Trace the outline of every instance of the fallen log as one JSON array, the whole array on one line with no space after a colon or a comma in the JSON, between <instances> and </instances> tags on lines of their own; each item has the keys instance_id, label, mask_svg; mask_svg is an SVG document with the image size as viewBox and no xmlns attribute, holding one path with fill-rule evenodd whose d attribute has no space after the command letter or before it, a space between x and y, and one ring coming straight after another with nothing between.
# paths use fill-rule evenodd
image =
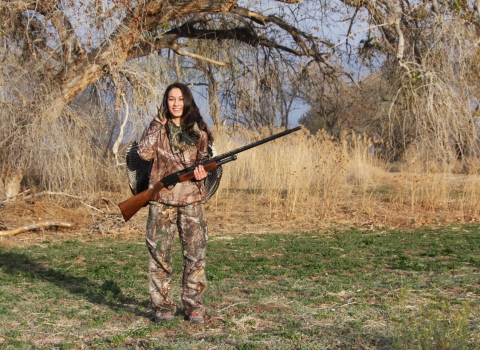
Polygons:
<instances>
[{"instance_id":1,"label":"fallen log","mask_svg":"<svg viewBox=\"0 0 480 350\"><path fill-rule=\"evenodd\" d=\"M36 223L28 224L25 225L16 229L0 231L0 236L12 236L24 232L31 230L53 226L62 227L66 227L68 228L73 226L73 223L67 222L67 221L45 220L46 221L41 221Z\"/></svg>"}]
</instances>

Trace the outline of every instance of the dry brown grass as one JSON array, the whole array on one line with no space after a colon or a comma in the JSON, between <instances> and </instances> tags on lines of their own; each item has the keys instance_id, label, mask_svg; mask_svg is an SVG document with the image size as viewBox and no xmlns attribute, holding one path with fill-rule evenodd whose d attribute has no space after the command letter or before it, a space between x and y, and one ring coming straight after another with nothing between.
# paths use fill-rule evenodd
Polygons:
<instances>
[{"instance_id":1,"label":"dry brown grass","mask_svg":"<svg viewBox=\"0 0 480 350\"><path fill-rule=\"evenodd\" d=\"M478 221L479 217L478 207L480 184L478 175L457 175L448 173L430 172L405 164L405 170L400 172L387 172L387 165L380 162L369 154L370 140L353 136L340 143L334 141L325 134L310 135L307 131L303 130L287 137L259 147L240 155L237 161L224 167L225 174L219 193L210 203L213 212L225 219L232 219L247 230L262 226L269 231L275 228L285 231L293 229L317 229L319 225L378 226L395 227L409 225ZM217 146L220 152L239 147L233 140L253 137L232 132L231 134L217 134Z\"/></svg>"},{"instance_id":2,"label":"dry brown grass","mask_svg":"<svg viewBox=\"0 0 480 350\"><path fill-rule=\"evenodd\" d=\"M395 228L416 227L422 225L442 225L480 221L480 177L474 174L468 175L423 171L412 162L403 164L402 171L392 172L387 171L387 166L368 154L369 141L360 137L350 137L348 142L337 143L324 134L311 135L304 129L288 136L239 154L238 160L224 165L224 175L219 191L206 205L211 235L222 234L310 231L333 227L342 228L348 227L367 228L382 227ZM116 204L130 195L125 177L122 192L97 192L95 197L88 195L78 195L78 199L60 194L39 196L11 203L3 203L0 212L1 221L8 228L15 228L26 223L49 219L73 221L75 228L69 233L60 230L58 235L79 234L99 234L103 236L122 234L143 234L147 213L143 208L129 223L124 223ZM216 132L216 145L219 153L223 153L268 135L266 129L263 135L229 130L223 133ZM30 239L55 232L48 230L32 234L24 233ZM3 239L3 243L23 239L22 238ZM114 178L122 178L118 172L124 172L118 168Z\"/></svg>"}]
</instances>

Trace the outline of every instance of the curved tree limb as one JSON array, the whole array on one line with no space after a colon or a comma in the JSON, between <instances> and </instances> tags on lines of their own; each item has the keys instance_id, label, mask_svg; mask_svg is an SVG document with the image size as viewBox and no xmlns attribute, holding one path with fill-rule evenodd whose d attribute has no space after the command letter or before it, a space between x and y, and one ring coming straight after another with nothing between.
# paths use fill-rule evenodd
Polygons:
<instances>
[{"instance_id":1,"label":"curved tree limb","mask_svg":"<svg viewBox=\"0 0 480 350\"><path fill-rule=\"evenodd\" d=\"M69 222L64 221L48 220L44 220L46 221L42 221L35 223L27 224L21 227L15 229L9 230L0 231L0 236L11 236L31 230L53 226L60 227L64 227L69 228L73 226L73 224Z\"/></svg>"},{"instance_id":2,"label":"curved tree limb","mask_svg":"<svg viewBox=\"0 0 480 350\"><path fill-rule=\"evenodd\" d=\"M316 42L320 42L331 48L335 45L326 40L317 38L298 29L275 16L270 15L268 16L253 12L245 8L235 7L230 12L245 18L248 18L257 23L264 25L268 23L273 23L291 35L296 44L303 50L301 55L313 57L317 61L324 62L324 59L318 51L316 47ZM310 43L310 47L306 46L308 41Z\"/></svg>"},{"instance_id":3,"label":"curved tree limb","mask_svg":"<svg viewBox=\"0 0 480 350\"><path fill-rule=\"evenodd\" d=\"M263 36L259 36L253 27L249 26L247 22L244 22L246 26L229 29L208 29L198 28L199 24L204 24L204 20L195 19L169 31L157 38L152 42L146 42L136 46L129 54L129 59L141 57L164 48L169 48L181 55L198 58L219 65L225 65L225 63L213 60L179 49L178 39L183 38L213 40L234 40L242 42L255 47L260 46L275 48L292 54L299 57L304 56L313 57L315 61L319 61L325 63L325 58L329 56L329 53L321 53L316 50L315 45L315 41L322 42L332 49L335 45L325 40L319 39L301 31L274 16L265 16L248 10L236 7L229 12L234 13L236 17L242 20L246 18L262 25L265 26L269 23L273 23L279 26L294 37L296 43L300 46L301 50L297 50L275 42ZM306 40L310 41L312 48L308 48Z\"/></svg>"}]
</instances>

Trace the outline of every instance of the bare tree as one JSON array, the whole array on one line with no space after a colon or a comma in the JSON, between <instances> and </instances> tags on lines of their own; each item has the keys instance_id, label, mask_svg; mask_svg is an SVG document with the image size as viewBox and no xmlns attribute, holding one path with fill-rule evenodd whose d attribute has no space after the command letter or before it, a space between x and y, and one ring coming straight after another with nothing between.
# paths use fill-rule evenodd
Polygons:
<instances>
[{"instance_id":1,"label":"bare tree","mask_svg":"<svg viewBox=\"0 0 480 350\"><path fill-rule=\"evenodd\" d=\"M358 89L349 85L347 81L343 77L327 76L324 75L313 68L305 72L307 76L304 83L301 88L303 101L311 107L308 112L300 118L299 122L305 126L314 133L323 128L330 135L336 139L339 140L343 134L352 130L358 131L359 128L358 117L355 112L358 111L355 106L358 102Z\"/></svg>"},{"instance_id":2,"label":"bare tree","mask_svg":"<svg viewBox=\"0 0 480 350\"><path fill-rule=\"evenodd\" d=\"M476 1L419 1L401 0L397 2L365 0L340 0L346 7L337 7L336 15L343 17L347 30L344 40L336 45L337 58L345 58L345 67L355 67L355 61L374 73L374 79L369 79L371 85L357 84L366 88L367 97L358 101L369 108L367 118L359 118L358 128L365 128L367 119L375 127L370 129L371 136L382 139L390 160L399 160L408 149L415 148L421 153L434 155L439 162L451 164L456 157L478 157L479 132L478 119L475 109L478 104L478 73L475 64L479 40L479 9ZM371 81L377 81L382 90L372 89ZM371 94L374 90L378 91L372 100ZM366 69L360 79L365 79ZM329 127L325 119L324 126ZM380 79L376 73L381 73Z\"/></svg>"},{"instance_id":3,"label":"bare tree","mask_svg":"<svg viewBox=\"0 0 480 350\"><path fill-rule=\"evenodd\" d=\"M55 85L54 98L62 102L69 102L81 91L104 75L116 70L129 60L148 55L166 48L187 56L196 57L194 53L188 53L180 41L183 38L219 40L235 40L244 42L250 45L278 48L300 56L310 56L319 62L324 60L317 47L322 41L299 30L274 16L265 16L237 6L235 1L188 1L176 2L153 0L139 3L121 2L86 2L81 5L52 1L7 1L2 3L2 17L11 28L20 25L17 30L26 34L23 43L32 56L49 56L45 62L45 74ZM262 28L271 24L288 32L296 44L296 48L285 47L262 35L259 28L252 23L260 24ZM230 18L233 25L225 29L203 29L200 24L209 20L208 14L218 13ZM88 23L74 24L85 19ZM226 21L217 21L220 25Z\"/></svg>"},{"instance_id":4,"label":"bare tree","mask_svg":"<svg viewBox=\"0 0 480 350\"><path fill-rule=\"evenodd\" d=\"M221 78L220 99L224 107L222 120L236 126L241 126L256 130L265 127L280 126L285 127L289 125L289 119L296 107L296 102L300 101L299 92L299 87L302 83L302 67L306 64L301 61L295 61L275 50L268 48L255 49L238 46L228 48L227 52L230 64L227 69L220 69Z\"/></svg>"},{"instance_id":5,"label":"bare tree","mask_svg":"<svg viewBox=\"0 0 480 350\"><path fill-rule=\"evenodd\" d=\"M129 63L153 56L163 57L172 51L181 56L202 60L221 66L229 63L189 51L187 47L187 40L203 40L241 42L252 47L263 47L282 51L298 57L308 57L318 63L327 66L323 52L333 46L328 41L316 37L288 22L288 18L281 18L272 14L263 14L241 6L232 0L184 1L150 0L141 2L131 1L97 1L71 2L55 0L35 1L2 1L0 5L0 15L2 47L2 62L9 62L2 66L2 76L17 79L2 86L5 105L9 105L11 110L3 106L2 125L9 125L2 128L0 149L2 156L2 181L8 196L14 196L19 191L19 185L32 161L42 132L48 133L54 123L67 123L78 112L71 110L69 118L66 108L78 95L92 84L96 83L100 86L109 80L111 89L115 92L115 106L117 117L125 114L129 96L133 96L137 88L136 83L145 84L129 72ZM285 33L285 40L279 40L270 34L274 31ZM39 120L51 122L42 131L38 126ZM124 131L117 128L110 136L112 140ZM73 118L81 124L81 116ZM110 77L101 84L101 77ZM95 136L86 136L85 141ZM283 1L288 4L297 1Z\"/></svg>"}]
</instances>

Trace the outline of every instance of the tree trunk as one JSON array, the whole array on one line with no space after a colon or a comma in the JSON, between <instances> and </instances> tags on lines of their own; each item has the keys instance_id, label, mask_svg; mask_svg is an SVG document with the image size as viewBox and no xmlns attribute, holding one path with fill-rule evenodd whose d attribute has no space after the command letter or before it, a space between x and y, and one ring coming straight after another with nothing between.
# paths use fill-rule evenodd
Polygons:
<instances>
[{"instance_id":1,"label":"tree trunk","mask_svg":"<svg viewBox=\"0 0 480 350\"><path fill-rule=\"evenodd\" d=\"M21 182L25 173L24 169L20 170L16 169L18 170L13 170L5 171L2 178L3 182L5 196L7 200L15 198L20 192Z\"/></svg>"},{"instance_id":2,"label":"tree trunk","mask_svg":"<svg viewBox=\"0 0 480 350\"><path fill-rule=\"evenodd\" d=\"M213 125L218 126L220 125L220 102L218 96L218 87L219 85L210 69L208 69L207 77L209 82L208 87L208 93L209 107L211 118L213 122Z\"/></svg>"}]
</instances>

